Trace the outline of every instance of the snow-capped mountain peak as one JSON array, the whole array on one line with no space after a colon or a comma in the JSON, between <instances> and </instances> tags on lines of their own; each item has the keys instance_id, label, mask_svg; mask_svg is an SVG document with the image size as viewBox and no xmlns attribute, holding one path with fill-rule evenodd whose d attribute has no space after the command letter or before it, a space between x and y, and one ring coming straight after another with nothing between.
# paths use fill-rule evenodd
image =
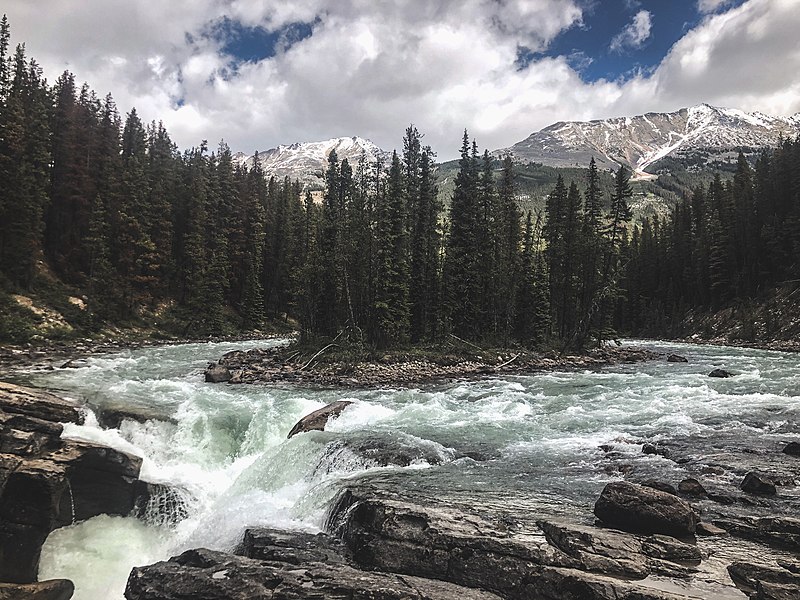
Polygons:
<instances>
[{"instance_id":1,"label":"snow-capped mountain peak","mask_svg":"<svg viewBox=\"0 0 800 600\"><path fill-rule=\"evenodd\" d=\"M714 107L708 104L700 104L669 113L652 113L631 117L622 117L584 122L558 122L533 134L526 139L499 153L510 151L519 162L535 162L558 167L576 166L585 167L593 156L600 168L628 166L641 178L651 177L653 163L667 157L690 158L699 165L712 159L725 159L734 156L741 149L749 153L777 145L781 138L794 137L800 134L800 113L789 117L776 117L757 112L746 112L738 109Z\"/></svg>"},{"instance_id":2,"label":"snow-capped mountain peak","mask_svg":"<svg viewBox=\"0 0 800 600\"><path fill-rule=\"evenodd\" d=\"M368 163L375 163L378 158L384 158L388 154L369 140L355 136L333 138L323 141L296 143L278 146L265 151L258 151L258 158L261 168L268 177L273 176L280 179L287 177L300 180L305 186L314 187L322 185L324 171L331 151L335 150L340 161L346 158L354 168L363 157ZM255 155L248 156L242 152L234 154L234 161L251 167L254 163Z\"/></svg>"}]
</instances>

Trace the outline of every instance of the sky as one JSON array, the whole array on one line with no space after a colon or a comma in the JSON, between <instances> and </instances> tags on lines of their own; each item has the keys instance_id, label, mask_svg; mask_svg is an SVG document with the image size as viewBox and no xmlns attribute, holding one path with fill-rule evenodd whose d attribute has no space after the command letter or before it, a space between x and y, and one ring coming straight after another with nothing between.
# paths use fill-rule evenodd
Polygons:
<instances>
[{"instance_id":1,"label":"sky","mask_svg":"<svg viewBox=\"0 0 800 600\"><path fill-rule=\"evenodd\" d=\"M162 120L180 148L225 140L234 151L252 152L290 143L359 135L388 150L400 146L404 129L412 122L443 161L456 156L465 127L481 148L502 149L557 121L594 119L672 110L701 103L788 116L800 110L800 0L293 0L4 0L1 10L9 16L13 44L25 42L28 56L37 59L50 82L67 69L102 96L111 91L122 114L134 107L144 120Z\"/></svg>"}]
</instances>

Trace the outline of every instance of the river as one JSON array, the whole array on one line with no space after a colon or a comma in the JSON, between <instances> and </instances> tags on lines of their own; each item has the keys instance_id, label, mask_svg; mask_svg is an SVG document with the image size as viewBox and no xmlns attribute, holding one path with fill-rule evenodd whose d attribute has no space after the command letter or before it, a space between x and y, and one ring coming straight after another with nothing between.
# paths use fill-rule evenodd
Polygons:
<instances>
[{"instance_id":1,"label":"river","mask_svg":"<svg viewBox=\"0 0 800 600\"><path fill-rule=\"evenodd\" d=\"M143 458L142 479L180 489L182 510L189 516L175 525L169 521L175 506L153 506L146 519L101 516L52 532L43 549L40 578L66 577L76 582L76 600L120 600L131 566L153 563L195 546L232 550L247 526L266 525L312 531L320 530L331 498L350 477L375 477L435 497L474 500L503 509L528 510L544 516L568 515L591 523L591 507L605 483L620 478L619 462L632 464L638 475L681 478L681 466L662 457L642 455L642 441L676 443L695 448L723 446L732 440L755 448L799 438L800 362L797 355L757 350L647 342L636 343L657 352L676 352L690 358L688 363L647 362L581 372L555 372L429 385L414 389L337 390L203 383L203 367L227 351L281 343L273 340L260 342L188 344L136 350L92 357L81 368L21 373L23 381L56 390L96 408L126 406L160 416L165 420L124 421L118 429L101 429L91 411L84 425L66 425L63 436L97 441ZM428 458L404 467L378 467L336 443L338 439L387 438ZM306 413L340 398L356 402L324 431L285 438L292 425ZM712 379L706 375L717 366L738 373L730 379ZM617 459L612 464L599 445L610 444Z\"/></svg>"}]
</instances>

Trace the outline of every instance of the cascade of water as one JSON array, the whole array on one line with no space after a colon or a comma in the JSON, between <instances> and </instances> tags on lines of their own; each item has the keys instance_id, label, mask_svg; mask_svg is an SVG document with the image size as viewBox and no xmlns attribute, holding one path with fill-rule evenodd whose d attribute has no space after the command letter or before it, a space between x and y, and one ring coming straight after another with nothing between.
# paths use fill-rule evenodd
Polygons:
<instances>
[{"instance_id":1,"label":"cascade of water","mask_svg":"<svg viewBox=\"0 0 800 600\"><path fill-rule=\"evenodd\" d=\"M74 500L74 496L71 484L68 477L66 480L70 499L71 517L70 523L74 525L76 521L75 504Z\"/></svg>"}]
</instances>

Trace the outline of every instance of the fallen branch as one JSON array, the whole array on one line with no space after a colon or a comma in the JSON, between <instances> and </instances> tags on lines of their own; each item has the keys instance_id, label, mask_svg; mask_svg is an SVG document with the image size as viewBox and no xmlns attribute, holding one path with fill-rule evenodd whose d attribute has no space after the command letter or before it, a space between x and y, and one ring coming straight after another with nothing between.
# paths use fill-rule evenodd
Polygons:
<instances>
[{"instance_id":1,"label":"fallen branch","mask_svg":"<svg viewBox=\"0 0 800 600\"><path fill-rule=\"evenodd\" d=\"M496 369L500 369L510 364L517 359L520 355L521 354L518 354L514 356L509 360L495 367Z\"/></svg>"},{"instance_id":2,"label":"fallen branch","mask_svg":"<svg viewBox=\"0 0 800 600\"><path fill-rule=\"evenodd\" d=\"M332 343L324 347L320 350L306 363L299 369L301 371L308 367L315 359L328 349L332 347L337 346L338 348L338 344Z\"/></svg>"}]
</instances>

